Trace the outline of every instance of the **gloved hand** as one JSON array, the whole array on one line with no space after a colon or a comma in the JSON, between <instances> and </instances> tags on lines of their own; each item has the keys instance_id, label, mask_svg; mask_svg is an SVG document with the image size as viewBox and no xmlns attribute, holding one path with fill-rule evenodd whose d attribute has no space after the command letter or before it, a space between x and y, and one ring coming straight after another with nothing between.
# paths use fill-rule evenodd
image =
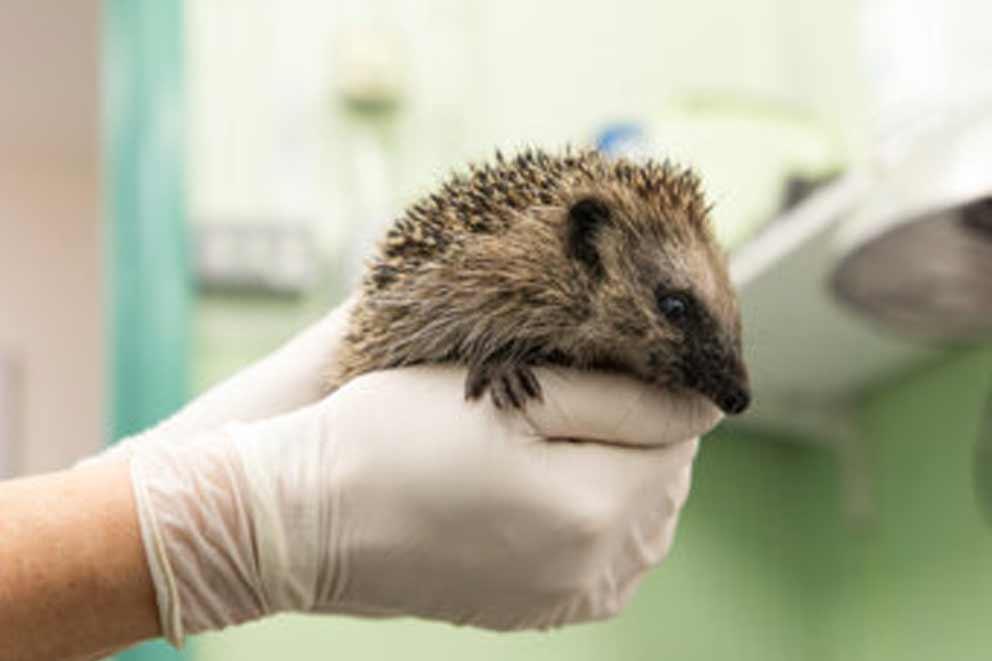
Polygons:
<instances>
[{"instance_id":1,"label":"gloved hand","mask_svg":"<svg viewBox=\"0 0 992 661\"><path fill-rule=\"evenodd\" d=\"M697 437L718 422L720 413L703 397L670 395L621 376L538 369L545 403L530 402L524 413L495 410L487 401L468 403L463 398L464 369L426 367L366 374L320 402L282 416L201 433L189 443L151 439L132 448L132 475L145 547L157 595L163 634L178 646L185 635L287 611L376 615L412 615L497 629L543 628L611 616L623 606L646 571L666 555L688 490ZM577 443L551 439L586 439L600 443Z\"/></svg>"}]
</instances>

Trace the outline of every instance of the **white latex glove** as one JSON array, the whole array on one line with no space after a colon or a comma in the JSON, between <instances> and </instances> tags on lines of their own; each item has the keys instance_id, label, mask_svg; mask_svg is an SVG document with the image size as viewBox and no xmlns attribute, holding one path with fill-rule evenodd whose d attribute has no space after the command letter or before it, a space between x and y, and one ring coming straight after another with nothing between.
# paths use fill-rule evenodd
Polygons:
<instances>
[{"instance_id":1,"label":"white latex glove","mask_svg":"<svg viewBox=\"0 0 992 661\"><path fill-rule=\"evenodd\" d=\"M525 414L496 411L488 401L464 402L462 369L435 367L380 372L355 379L325 400L284 416L203 433L190 443L148 442L133 448L132 472L144 542L155 586L164 635L177 646L187 634L219 628L283 611L418 616L497 629L542 628L606 617L620 611L646 570L666 556L688 490L697 437L719 421L719 412L702 397L669 395L624 377L538 369L545 403L529 402ZM551 442L547 439L586 439L618 444Z\"/></svg>"}]
</instances>

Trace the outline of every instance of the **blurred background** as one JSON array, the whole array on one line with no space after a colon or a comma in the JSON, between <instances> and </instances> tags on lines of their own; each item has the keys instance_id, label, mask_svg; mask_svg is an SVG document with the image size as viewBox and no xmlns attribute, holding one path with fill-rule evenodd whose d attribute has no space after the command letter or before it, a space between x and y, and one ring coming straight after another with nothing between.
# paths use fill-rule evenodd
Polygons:
<instances>
[{"instance_id":1,"label":"blurred background","mask_svg":"<svg viewBox=\"0 0 992 661\"><path fill-rule=\"evenodd\" d=\"M55 469L154 423L328 310L354 284L371 243L404 206L467 161L523 146L593 145L611 154L669 157L700 168L741 295L746 345L756 398L753 410L704 439L693 489L672 553L618 619L545 634L498 635L426 622L283 617L196 639L182 654L153 643L119 658L266 661L270 659L750 659L773 660L986 659L992 646L992 433L986 401L992 378L992 49L992 5L984 0L617 0L613 2L438 0L77 0L0 0L0 460L0 478Z\"/></svg>"}]
</instances>

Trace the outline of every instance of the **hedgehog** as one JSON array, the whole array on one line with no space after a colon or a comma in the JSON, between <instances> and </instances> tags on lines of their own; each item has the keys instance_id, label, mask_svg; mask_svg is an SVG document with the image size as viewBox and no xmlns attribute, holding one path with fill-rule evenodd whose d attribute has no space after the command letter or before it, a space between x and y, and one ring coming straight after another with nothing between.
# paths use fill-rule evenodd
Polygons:
<instances>
[{"instance_id":1,"label":"hedgehog","mask_svg":"<svg viewBox=\"0 0 992 661\"><path fill-rule=\"evenodd\" d=\"M467 368L465 398L478 401L487 391L496 408L520 408L543 395L533 367L554 366L625 373L661 388L701 392L727 414L740 414L751 400L747 371L742 359L740 313L723 254L714 237L708 206L696 172L670 163L611 158L595 150L569 148L556 153L530 148L508 157L497 151L494 159L450 176L437 191L415 202L391 226L368 265L340 353L328 379L328 391L361 374L382 369L430 363L458 364Z\"/></svg>"}]
</instances>

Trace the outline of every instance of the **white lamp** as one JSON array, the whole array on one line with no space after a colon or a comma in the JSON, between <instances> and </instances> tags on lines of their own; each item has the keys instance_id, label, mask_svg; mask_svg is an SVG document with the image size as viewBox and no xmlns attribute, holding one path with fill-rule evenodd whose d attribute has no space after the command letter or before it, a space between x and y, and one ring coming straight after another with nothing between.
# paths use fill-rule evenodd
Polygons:
<instances>
[{"instance_id":1,"label":"white lamp","mask_svg":"<svg viewBox=\"0 0 992 661\"><path fill-rule=\"evenodd\" d=\"M833 286L839 297L872 320L900 333L931 340L972 341L992 338L992 102L986 108L919 142L883 178L862 208L838 233L842 255L833 277Z\"/></svg>"},{"instance_id":2,"label":"white lamp","mask_svg":"<svg viewBox=\"0 0 992 661\"><path fill-rule=\"evenodd\" d=\"M863 209L838 233L844 253L833 275L833 286L838 296L868 317L894 331L934 341L953 342L978 342L992 339L992 107L927 139L906 155L881 182ZM988 522L992 525L992 398L987 404L976 445L973 475L977 501Z\"/></svg>"}]
</instances>

